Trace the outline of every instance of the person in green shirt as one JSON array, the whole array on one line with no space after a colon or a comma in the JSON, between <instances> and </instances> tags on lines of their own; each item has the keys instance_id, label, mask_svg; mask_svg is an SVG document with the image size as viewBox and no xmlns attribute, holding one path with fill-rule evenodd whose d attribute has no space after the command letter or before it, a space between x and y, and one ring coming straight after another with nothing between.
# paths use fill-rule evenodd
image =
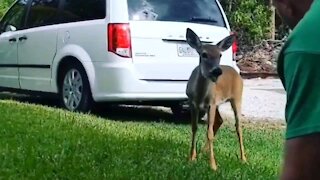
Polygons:
<instances>
[{"instance_id":1,"label":"person in green shirt","mask_svg":"<svg viewBox=\"0 0 320 180\"><path fill-rule=\"evenodd\" d=\"M278 73L287 94L287 100L285 112L287 127L285 137L286 139L285 144L283 168L280 177L283 180L296 180L320 179L320 0L273 0L273 4L282 20L289 26L292 31L289 36L278 57L277 64Z\"/></svg>"}]
</instances>

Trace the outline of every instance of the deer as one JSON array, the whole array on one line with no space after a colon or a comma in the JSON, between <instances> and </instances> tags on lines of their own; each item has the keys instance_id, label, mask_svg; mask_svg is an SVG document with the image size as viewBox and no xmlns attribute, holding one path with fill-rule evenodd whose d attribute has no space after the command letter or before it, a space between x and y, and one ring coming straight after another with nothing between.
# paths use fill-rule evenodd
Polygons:
<instances>
[{"instance_id":1,"label":"deer","mask_svg":"<svg viewBox=\"0 0 320 180\"><path fill-rule=\"evenodd\" d=\"M192 134L191 148L189 158L190 161L195 161L197 156L196 145L196 137L198 126L198 121L203 115L207 114L207 136L206 143L203 150L208 153L209 151L210 159L210 166L213 171L217 170L217 166L213 149L213 141L220 127L224 123L218 108L222 103L230 102L235 118L235 125L240 147L240 154L242 162L247 162L244 150L242 131L240 124L243 83L241 76L233 67L225 65L220 65L221 56L223 52L229 49L235 40L235 35L232 34L226 37L216 44L203 44L197 34L189 28L187 28L186 37L186 41L199 55L199 63L193 70L187 83L186 92L188 99L191 118Z\"/></svg>"}]
</instances>

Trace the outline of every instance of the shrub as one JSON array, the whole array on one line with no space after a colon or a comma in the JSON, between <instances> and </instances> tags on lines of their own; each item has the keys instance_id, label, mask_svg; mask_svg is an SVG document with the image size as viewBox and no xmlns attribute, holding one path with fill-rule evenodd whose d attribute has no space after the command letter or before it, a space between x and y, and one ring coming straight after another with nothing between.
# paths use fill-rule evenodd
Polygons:
<instances>
[{"instance_id":1,"label":"shrub","mask_svg":"<svg viewBox=\"0 0 320 180\"><path fill-rule=\"evenodd\" d=\"M7 9L11 4L14 0L1 0L0 5L0 18L2 18L2 17L6 11Z\"/></svg>"},{"instance_id":2,"label":"shrub","mask_svg":"<svg viewBox=\"0 0 320 180\"><path fill-rule=\"evenodd\" d=\"M263 39L267 39L270 35L271 25L271 9L268 4L265 0L221 0L221 3L225 11L230 22L231 28L238 33L239 37L238 37L241 44L246 45L251 45L255 44Z\"/></svg>"}]
</instances>

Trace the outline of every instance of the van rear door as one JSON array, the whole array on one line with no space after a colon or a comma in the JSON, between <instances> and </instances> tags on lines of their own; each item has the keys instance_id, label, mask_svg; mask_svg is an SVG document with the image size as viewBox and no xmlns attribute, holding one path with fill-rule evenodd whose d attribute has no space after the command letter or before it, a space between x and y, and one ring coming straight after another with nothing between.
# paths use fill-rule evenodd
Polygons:
<instances>
[{"instance_id":1,"label":"van rear door","mask_svg":"<svg viewBox=\"0 0 320 180\"><path fill-rule=\"evenodd\" d=\"M216 1L202 0L190 0L186 1L176 0L128 0L128 6L130 23L132 50L132 56L134 65L140 75L140 79L160 81L184 80L188 79L194 67L198 65L199 61L199 57L195 50L188 45L185 40L186 29L190 28L197 33L203 43L211 43L215 44L230 34L220 8ZM224 59L221 60L223 65ZM232 54L231 52L226 54Z\"/></svg>"}]
</instances>

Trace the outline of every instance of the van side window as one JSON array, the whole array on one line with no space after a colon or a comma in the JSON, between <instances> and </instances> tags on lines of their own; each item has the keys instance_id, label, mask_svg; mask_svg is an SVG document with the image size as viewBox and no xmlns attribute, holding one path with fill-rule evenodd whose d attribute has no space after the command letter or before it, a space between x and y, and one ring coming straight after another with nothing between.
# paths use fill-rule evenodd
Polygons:
<instances>
[{"instance_id":1,"label":"van side window","mask_svg":"<svg viewBox=\"0 0 320 180\"><path fill-rule=\"evenodd\" d=\"M106 15L106 0L65 0L64 6L62 10L62 23L76 22L81 21L93 20L98 19L104 19Z\"/></svg>"},{"instance_id":2,"label":"van side window","mask_svg":"<svg viewBox=\"0 0 320 180\"><path fill-rule=\"evenodd\" d=\"M26 0L20 0L14 4L12 7L5 15L3 18L0 23L0 34L3 32L10 31L9 28L10 30L9 26L11 26L15 28L15 30L21 30L23 26L23 19L25 14L25 10L27 2Z\"/></svg>"},{"instance_id":3,"label":"van side window","mask_svg":"<svg viewBox=\"0 0 320 180\"><path fill-rule=\"evenodd\" d=\"M27 24L27 28L31 28L36 27L50 25L56 24L58 21L58 7L59 1L57 0L33 0L30 8L30 12L28 18Z\"/></svg>"}]
</instances>

